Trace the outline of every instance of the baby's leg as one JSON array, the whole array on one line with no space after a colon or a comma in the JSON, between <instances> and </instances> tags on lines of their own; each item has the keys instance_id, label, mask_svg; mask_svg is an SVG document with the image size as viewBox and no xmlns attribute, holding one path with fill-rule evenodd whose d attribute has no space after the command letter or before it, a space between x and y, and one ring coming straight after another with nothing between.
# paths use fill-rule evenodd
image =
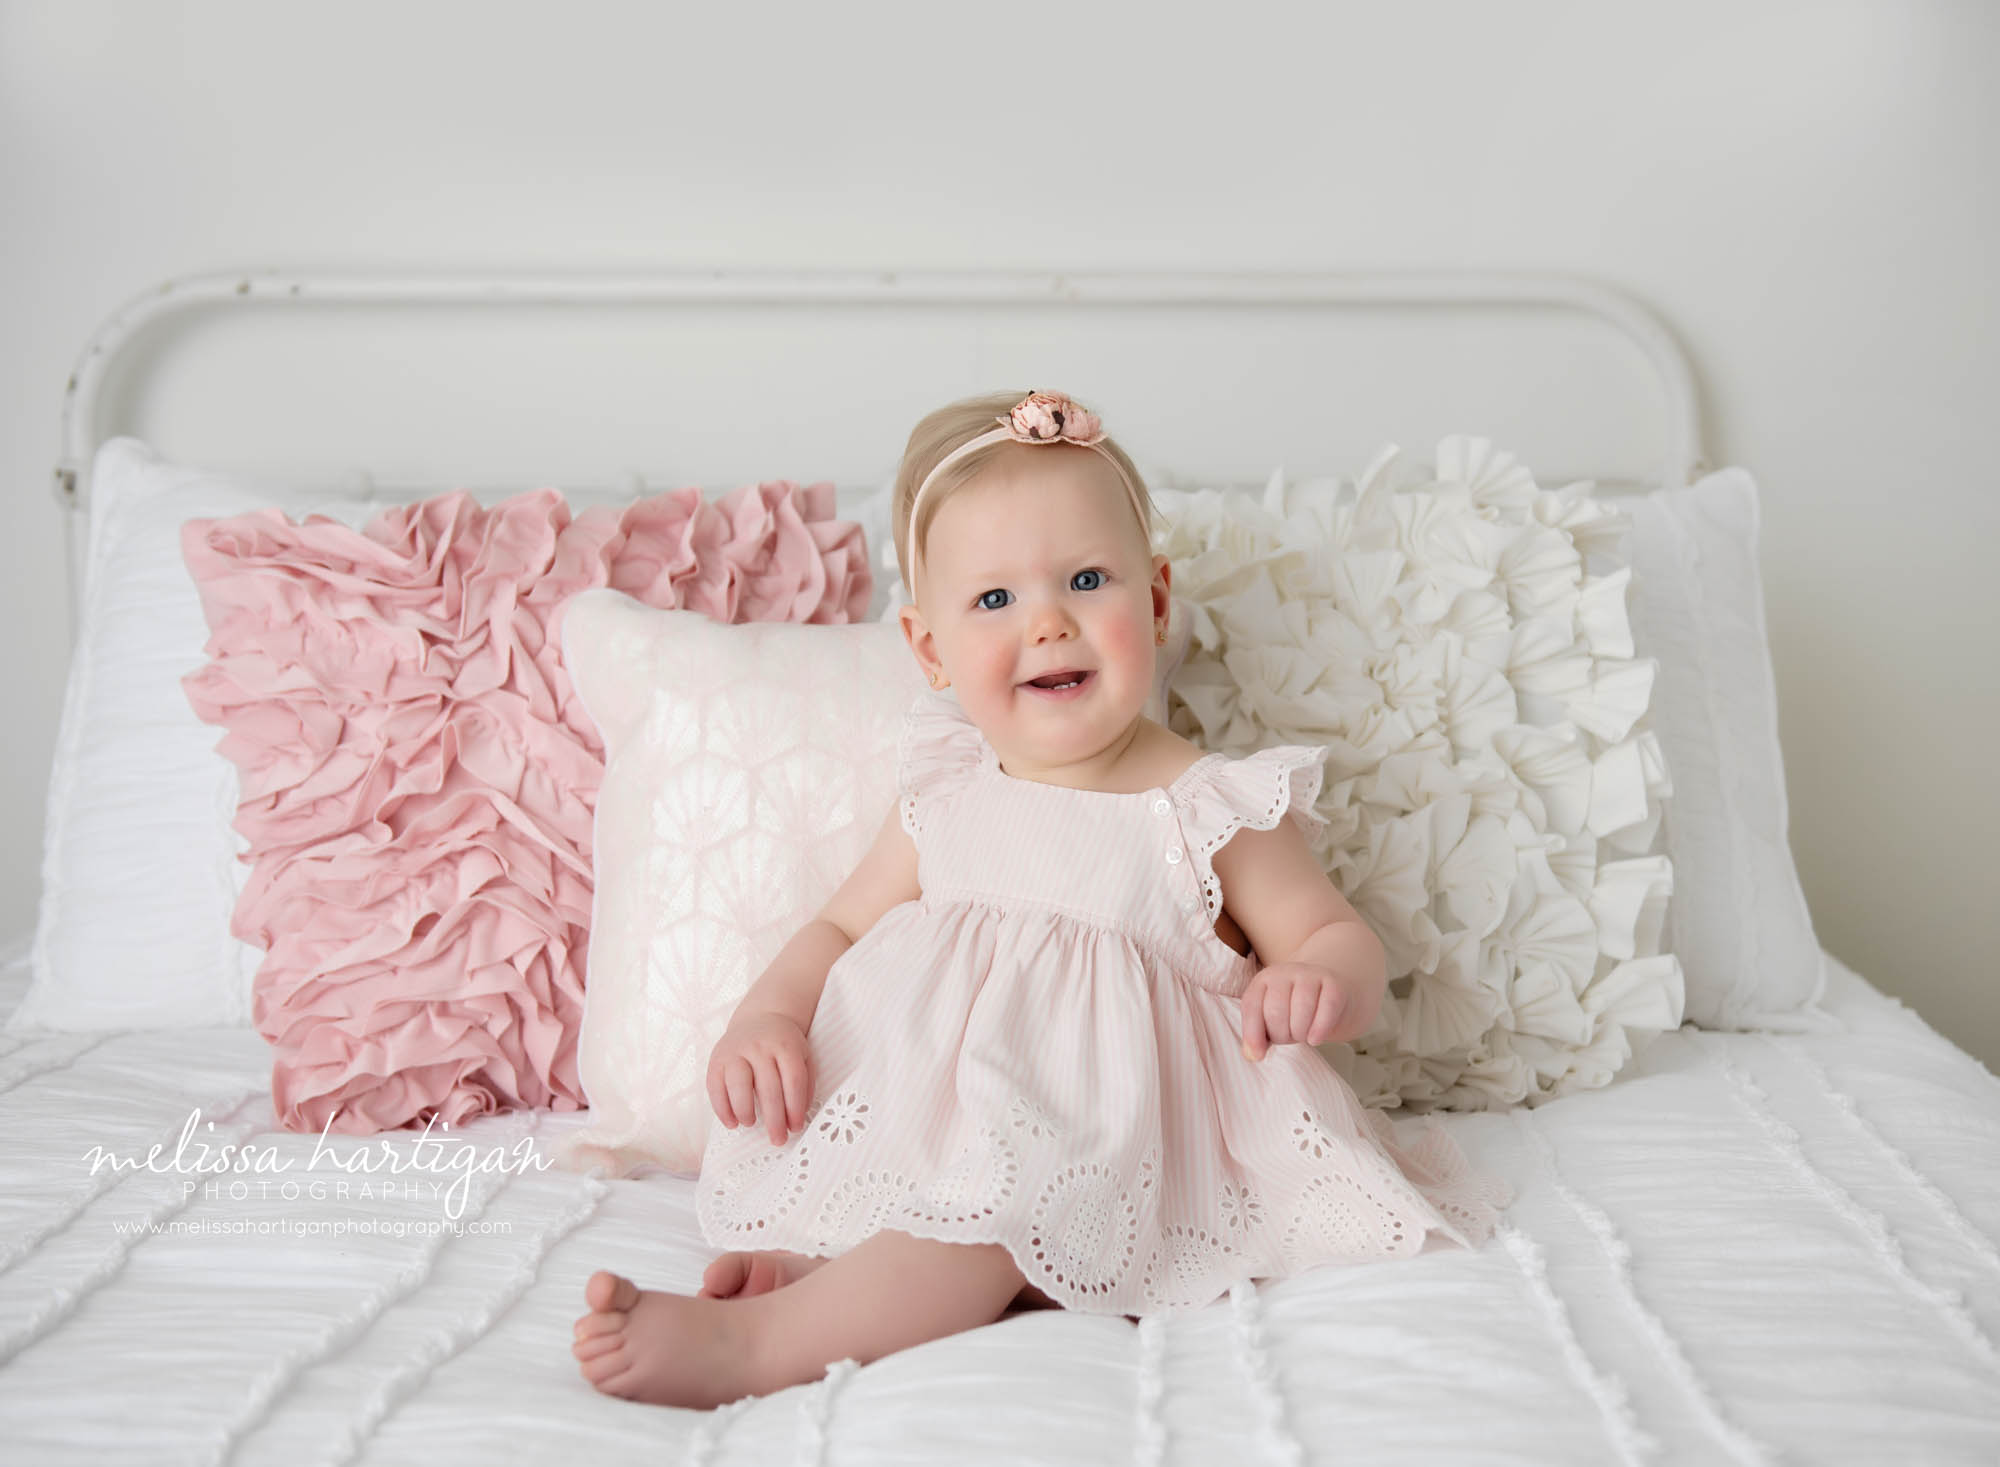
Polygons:
<instances>
[{"instance_id":1,"label":"baby's leg","mask_svg":"<svg viewBox=\"0 0 2000 1467\"><path fill-rule=\"evenodd\" d=\"M826 1259L783 1251L733 1251L721 1254L707 1266L698 1296L716 1298L748 1298L791 1284L823 1264Z\"/></svg>"},{"instance_id":2,"label":"baby's leg","mask_svg":"<svg viewBox=\"0 0 2000 1467\"><path fill-rule=\"evenodd\" d=\"M825 1258L782 1251L734 1251L721 1254L706 1268L699 1296L715 1298L749 1298L790 1284L826 1263ZM1060 1304L1031 1284L1025 1284L1009 1305L1010 1310L1060 1308Z\"/></svg>"},{"instance_id":3,"label":"baby's leg","mask_svg":"<svg viewBox=\"0 0 2000 1467\"><path fill-rule=\"evenodd\" d=\"M786 1286L749 1298L723 1300L638 1290L628 1281L603 1271L592 1277L586 1295L593 1312L578 1321L573 1351L592 1385L607 1393L664 1404L709 1407L818 1378L835 1359L852 1358L864 1364L915 1344L996 1321L1026 1282L1004 1247L997 1244L951 1244L886 1229Z\"/></svg>"}]
</instances>

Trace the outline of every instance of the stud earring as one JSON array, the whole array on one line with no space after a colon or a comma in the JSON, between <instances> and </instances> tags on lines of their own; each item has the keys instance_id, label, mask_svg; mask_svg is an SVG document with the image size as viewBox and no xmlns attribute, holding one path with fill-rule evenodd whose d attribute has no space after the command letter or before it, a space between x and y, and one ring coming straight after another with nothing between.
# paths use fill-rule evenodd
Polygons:
<instances>
[{"instance_id":1,"label":"stud earring","mask_svg":"<svg viewBox=\"0 0 2000 1467\"><path fill-rule=\"evenodd\" d=\"M949 685L948 681L940 682L938 673L934 671L930 675L930 681L931 685L934 690L941 689Z\"/></svg>"},{"instance_id":2,"label":"stud earring","mask_svg":"<svg viewBox=\"0 0 2000 1467\"><path fill-rule=\"evenodd\" d=\"M1163 624L1156 629L1156 645L1164 645L1167 640L1167 627Z\"/></svg>"}]
</instances>

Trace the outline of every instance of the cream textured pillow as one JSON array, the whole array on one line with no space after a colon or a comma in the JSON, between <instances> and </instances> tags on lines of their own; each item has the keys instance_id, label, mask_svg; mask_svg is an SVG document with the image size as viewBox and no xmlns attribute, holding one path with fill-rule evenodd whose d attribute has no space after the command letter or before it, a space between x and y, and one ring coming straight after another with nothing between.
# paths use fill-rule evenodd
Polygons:
<instances>
[{"instance_id":1,"label":"cream textured pillow","mask_svg":"<svg viewBox=\"0 0 2000 1467\"><path fill-rule=\"evenodd\" d=\"M593 590L566 602L564 658L570 679L606 745L606 767L594 824L595 894L578 1062L593 1119L559 1154L566 1166L602 1165L621 1175L645 1163L697 1172L712 1114L705 1088L707 1059L739 1000L796 931L818 911L863 857L896 797L897 740L905 710L927 684L900 628L893 594L879 621L856 625L718 624L692 612L654 610L611 590ZM1188 618L1177 608L1160 659L1149 715L1163 719L1166 688L1186 648Z\"/></svg>"},{"instance_id":2,"label":"cream textured pillow","mask_svg":"<svg viewBox=\"0 0 2000 1467\"><path fill-rule=\"evenodd\" d=\"M607 749L594 826L595 892L578 1062L592 1120L559 1154L565 1166L603 1165L620 1176L645 1163L697 1172L712 1115L704 1086L708 1056L741 997L798 929L820 909L864 855L896 799L896 745L902 714L926 682L897 625L719 624L696 612L652 609L616 591L599 588L568 601L563 636L565 666Z\"/></svg>"},{"instance_id":3,"label":"cream textured pillow","mask_svg":"<svg viewBox=\"0 0 2000 1467\"><path fill-rule=\"evenodd\" d=\"M1240 755L1274 743L1328 744L1332 751L1317 811L1331 823L1316 844L1331 876L1384 941L1392 986L1375 1029L1355 1043L1324 1048L1366 1103L1477 1108L1531 1102L1606 1083L1648 1036L1681 1023L1685 993L1678 959L1660 948L1673 871L1658 846L1668 774L1647 718L1656 665L1635 655L1627 612L1626 519L1578 485L1550 491L1484 440L1453 437L1439 444L1434 476L1407 476L1391 447L1354 484L1286 484L1281 470L1259 501L1242 493L1153 491L1167 522L1156 548L1172 557L1175 591L1191 611L1193 644L1174 682L1170 726L1206 748Z\"/></svg>"}]
</instances>

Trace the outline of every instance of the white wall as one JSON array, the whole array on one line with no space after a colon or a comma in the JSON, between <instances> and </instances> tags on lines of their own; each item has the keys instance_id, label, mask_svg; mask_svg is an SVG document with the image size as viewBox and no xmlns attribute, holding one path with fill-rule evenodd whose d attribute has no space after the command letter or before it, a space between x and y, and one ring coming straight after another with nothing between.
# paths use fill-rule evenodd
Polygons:
<instances>
[{"instance_id":1,"label":"white wall","mask_svg":"<svg viewBox=\"0 0 2000 1467\"><path fill-rule=\"evenodd\" d=\"M1646 6L1555 1L1315 6L1062 7L380 4L0 0L0 594L8 716L0 725L0 934L33 925L44 795L67 653L59 512L47 487L63 383L78 347L110 307L171 274L240 267L677 266L1188 268L1494 267L1569 270L1623 285L1675 323L1704 378L1712 461L1750 466L1767 494L1764 556L1797 855L1822 942L1991 1064L2000 1065L1995 765L2000 487L1985 428L2000 392L2000 317L1992 274L2000 232L2000 9L1966 0L1693 0Z\"/></svg>"}]
</instances>

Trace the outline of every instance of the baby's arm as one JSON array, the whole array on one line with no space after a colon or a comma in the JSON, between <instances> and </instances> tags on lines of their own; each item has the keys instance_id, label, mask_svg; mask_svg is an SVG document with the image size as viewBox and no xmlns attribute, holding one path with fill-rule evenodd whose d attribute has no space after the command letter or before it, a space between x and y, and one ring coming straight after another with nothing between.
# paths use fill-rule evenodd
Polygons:
<instances>
[{"instance_id":1,"label":"baby's arm","mask_svg":"<svg viewBox=\"0 0 2000 1467\"><path fill-rule=\"evenodd\" d=\"M1247 1058L1260 1060L1270 1043L1343 1041L1362 1036L1374 1024L1386 986L1383 945L1323 872L1294 821L1282 820L1270 831L1242 828L1211 858L1227 908L1264 962L1243 994L1243 1043Z\"/></svg>"},{"instance_id":2,"label":"baby's arm","mask_svg":"<svg viewBox=\"0 0 2000 1467\"><path fill-rule=\"evenodd\" d=\"M899 807L893 805L870 850L821 910L793 936L739 1003L710 1060L706 1087L718 1117L728 1126L748 1125L761 1115L774 1143L783 1142L786 1122L792 1132L802 1128L812 1092L809 1049L805 1039L831 967L890 908L919 897L916 847L901 824Z\"/></svg>"}]
</instances>

